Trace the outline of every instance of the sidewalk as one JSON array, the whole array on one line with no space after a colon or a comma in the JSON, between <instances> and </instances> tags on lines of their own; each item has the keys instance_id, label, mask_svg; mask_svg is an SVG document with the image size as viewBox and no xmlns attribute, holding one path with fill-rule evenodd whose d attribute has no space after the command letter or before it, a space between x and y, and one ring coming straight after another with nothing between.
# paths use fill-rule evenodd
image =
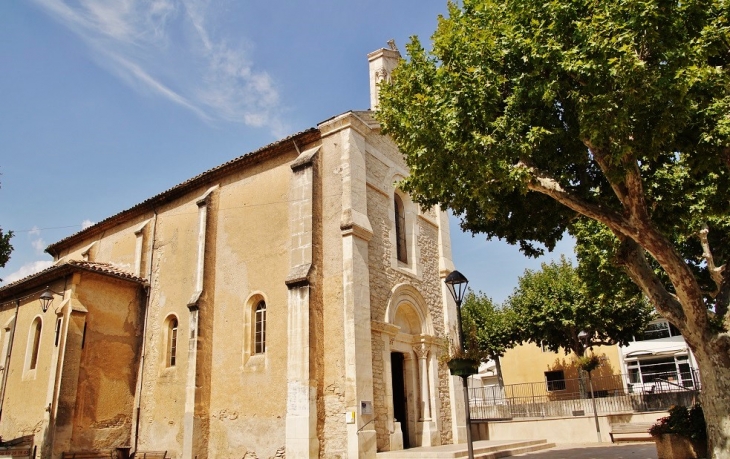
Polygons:
<instances>
[{"instance_id":1,"label":"sidewalk","mask_svg":"<svg viewBox=\"0 0 730 459\"><path fill-rule=\"evenodd\" d=\"M574 444L560 444L553 448L548 450L538 452L522 454L514 457L528 458L533 459L657 459L657 453L655 444L647 442L633 443L610 444L602 443Z\"/></svg>"}]
</instances>

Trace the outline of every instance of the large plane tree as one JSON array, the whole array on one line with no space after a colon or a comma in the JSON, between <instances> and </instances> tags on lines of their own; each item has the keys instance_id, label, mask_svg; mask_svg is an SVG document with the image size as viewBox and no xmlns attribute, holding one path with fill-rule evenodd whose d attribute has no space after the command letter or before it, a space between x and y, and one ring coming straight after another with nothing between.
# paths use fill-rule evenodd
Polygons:
<instances>
[{"instance_id":1,"label":"large plane tree","mask_svg":"<svg viewBox=\"0 0 730 459\"><path fill-rule=\"evenodd\" d=\"M517 243L528 256L540 253L541 244L550 249L576 221L584 218L597 222L594 231L609 231L616 244L610 262L623 269L658 311L681 331L698 362L702 381L702 398L713 458L730 458L730 345L729 326L730 274L725 268L730 252L730 67L730 2L723 0L467 0L449 5L449 16L439 20L431 51L426 51L415 37L407 47L408 57L382 86L378 120L404 153L412 174L403 185L423 205L441 204L461 216L464 229Z\"/></svg>"}]
</instances>

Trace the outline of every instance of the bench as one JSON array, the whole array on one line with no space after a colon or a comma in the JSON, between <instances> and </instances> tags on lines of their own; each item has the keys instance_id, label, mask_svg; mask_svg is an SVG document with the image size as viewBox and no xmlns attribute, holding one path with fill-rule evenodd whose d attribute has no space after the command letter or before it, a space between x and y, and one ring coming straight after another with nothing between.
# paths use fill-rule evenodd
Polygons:
<instances>
[{"instance_id":1,"label":"bench","mask_svg":"<svg viewBox=\"0 0 730 459\"><path fill-rule=\"evenodd\" d=\"M636 438L636 435L640 434L644 434L648 435L650 429L653 423L621 423L619 424L613 424L609 427L611 429L609 433L612 443L615 443L614 435L634 435L634 437L629 437L625 439ZM643 439L645 438L641 437Z\"/></svg>"},{"instance_id":2,"label":"bench","mask_svg":"<svg viewBox=\"0 0 730 459\"><path fill-rule=\"evenodd\" d=\"M167 451L137 451L132 455L132 459L166 459L166 455Z\"/></svg>"}]
</instances>

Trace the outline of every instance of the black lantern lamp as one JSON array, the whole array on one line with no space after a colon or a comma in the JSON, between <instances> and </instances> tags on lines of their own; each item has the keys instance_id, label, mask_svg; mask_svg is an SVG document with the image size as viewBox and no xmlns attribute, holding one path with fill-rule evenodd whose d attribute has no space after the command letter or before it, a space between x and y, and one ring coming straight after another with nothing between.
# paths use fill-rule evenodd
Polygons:
<instances>
[{"instance_id":1,"label":"black lantern lamp","mask_svg":"<svg viewBox=\"0 0 730 459\"><path fill-rule=\"evenodd\" d=\"M55 292L50 289L50 287L46 287L46 290L39 295L39 299L43 313L47 311L54 299L54 295L62 295L59 293Z\"/></svg>"},{"instance_id":2,"label":"black lantern lamp","mask_svg":"<svg viewBox=\"0 0 730 459\"><path fill-rule=\"evenodd\" d=\"M460 307L464 297L468 283L468 279L462 274L458 271L454 270L446 277L445 282L449 290L457 305Z\"/></svg>"},{"instance_id":3,"label":"black lantern lamp","mask_svg":"<svg viewBox=\"0 0 730 459\"><path fill-rule=\"evenodd\" d=\"M587 343L588 333L585 331L583 330L579 332L577 337L582 344L584 348L586 347Z\"/></svg>"},{"instance_id":4,"label":"black lantern lamp","mask_svg":"<svg viewBox=\"0 0 730 459\"><path fill-rule=\"evenodd\" d=\"M448 289L455 301L457 306L457 318L459 338L459 344L464 351L464 341L462 320L461 311L461 305L467 289L468 279L458 271L454 270L446 277L444 281Z\"/></svg>"}]
</instances>

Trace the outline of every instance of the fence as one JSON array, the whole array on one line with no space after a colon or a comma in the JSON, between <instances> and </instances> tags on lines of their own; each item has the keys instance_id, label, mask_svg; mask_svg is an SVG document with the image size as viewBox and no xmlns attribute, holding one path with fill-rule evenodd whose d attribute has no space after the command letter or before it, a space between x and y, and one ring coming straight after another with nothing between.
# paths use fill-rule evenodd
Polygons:
<instances>
[{"instance_id":1,"label":"fence","mask_svg":"<svg viewBox=\"0 0 730 459\"><path fill-rule=\"evenodd\" d=\"M490 386L470 388L470 411L472 419L509 419L523 417L547 417L580 416L593 413L588 380L579 378L509 385L500 390L499 386ZM696 372L681 373L654 374L650 382L637 382L634 375L615 375L604 377L594 377L592 381L597 413L602 414L666 410L673 405L690 405L694 403L701 388Z\"/></svg>"}]
</instances>

